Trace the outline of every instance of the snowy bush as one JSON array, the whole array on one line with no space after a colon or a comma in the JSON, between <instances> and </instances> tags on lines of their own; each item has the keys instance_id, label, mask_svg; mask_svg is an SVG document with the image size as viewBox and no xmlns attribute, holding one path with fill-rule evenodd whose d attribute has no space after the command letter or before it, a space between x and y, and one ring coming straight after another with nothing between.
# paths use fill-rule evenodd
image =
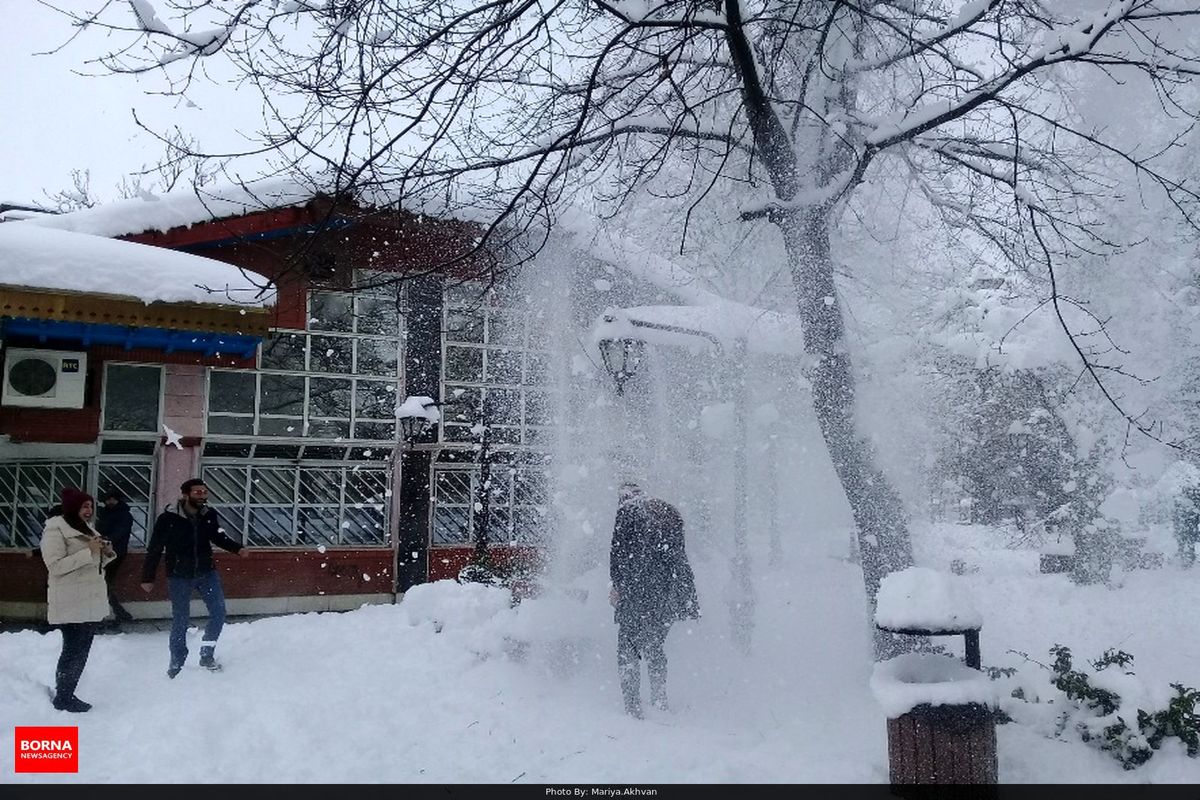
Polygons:
<instances>
[{"instance_id":1,"label":"snowy bush","mask_svg":"<svg viewBox=\"0 0 1200 800\"><path fill-rule=\"evenodd\" d=\"M988 668L990 678L1007 683L1008 699L1002 706L1002 722L1046 720L1052 714L1051 736L1059 739L1070 730L1088 744L1112 755L1128 771L1148 761L1170 736L1180 739L1190 757L1200 756L1200 716L1197 712L1200 691L1177 683L1169 684L1173 692L1163 703L1161 693L1156 697L1132 671L1133 656L1121 650L1109 650L1087 667L1076 667L1070 648L1057 644L1049 650L1054 662L1049 666L1027 659L1051 672L1052 693L1044 694L1012 668ZM1024 714L1022 706L1037 706L1048 714ZM1065 704L1066 710L1056 710Z\"/></svg>"}]
</instances>

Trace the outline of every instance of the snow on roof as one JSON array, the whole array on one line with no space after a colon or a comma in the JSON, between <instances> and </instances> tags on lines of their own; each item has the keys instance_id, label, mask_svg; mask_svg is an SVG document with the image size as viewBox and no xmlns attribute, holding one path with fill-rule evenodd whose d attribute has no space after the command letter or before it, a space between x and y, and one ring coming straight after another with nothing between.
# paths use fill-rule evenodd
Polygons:
<instances>
[{"instance_id":1,"label":"snow on roof","mask_svg":"<svg viewBox=\"0 0 1200 800\"><path fill-rule=\"evenodd\" d=\"M958 577L925 567L910 567L884 576L877 594L875 620L879 627L895 630L958 631L982 628L982 618Z\"/></svg>"},{"instance_id":2,"label":"snow on roof","mask_svg":"<svg viewBox=\"0 0 1200 800\"><path fill-rule=\"evenodd\" d=\"M28 224L100 236L115 237L153 231L164 232L173 228L266 210L304 205L318 193L317 189L288 178L268 178L237 185L225 185L218 187L188 188L157 195L145 192L141 197L118 201L63 214L32 216L24 221Z\"/></svg>"},{"instance_id":3,"label":"snow on roof","mask_svg":"<svg viewBox=\"0 0 1200 800\"><path fill-rule=\"evenodd\" d=\"M869 682L871 690L889 718L896 718L923 704L937 706L975 703L992 707L996 705L997 697L993 682L981 671L970 668L952 656L929 653L907 653L876 664Z\"/></svg>"},{"instance_id":4,"label":"snow on roof","mask_svg":"<svg viewBox=\"0 0 1200 800\"><path fill-rule=\"evenodd\" d=\"M274 303L274 289L263 293L262 288L269 285L267 279L221 262L168 249L62 230L50 230L24 222L0 223L0 285L7 285L135 297L148 304L155 301L260 306Z\"/></svg>"}]
</instances>

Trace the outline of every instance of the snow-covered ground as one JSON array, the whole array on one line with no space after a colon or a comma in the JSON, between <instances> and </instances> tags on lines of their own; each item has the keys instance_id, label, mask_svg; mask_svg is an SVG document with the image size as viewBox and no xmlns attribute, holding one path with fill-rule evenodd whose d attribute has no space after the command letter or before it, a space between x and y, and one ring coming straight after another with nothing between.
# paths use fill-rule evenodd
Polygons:
<instances>
[{"instance_id":1,"label":"snow-covered ground","mask_svg":"<svg viewBox=\"0 0 1200 800\"><path fill-rule=\"evenodd\" d=\"M624 715L616 678L615 636L602 566L572 584L510 610L504 590L445 582L415 588L399 605L368 607L349 613L303 614L228 625L217 650L226 670L211 674L197 667L194 629L191 661L177 680L166 679L166 633L105 635L97 639L78 694L96 707L82 716L53 711L46 697L60 635L19 632L0 635L0 718L6 725L79 725L80 774L14 774L12 761L3 765L3 782L374 782L531 783L884 782L887 778L885 717L869 688L871 667L859 568L847 560L846 532L825 529L788 544L784 563L770 568L758 557L753 653L745 658L732 647L726 608L728 569L720 554L699 549L692 554L704 617L675 627L669 639L671 712L648 707L644 722ZM947 524L916 530L918 564L947 570L951 558L963 560L964 580L983 616L982 647L984 665L1022 667L1018 678L1051 694L1044 671L1010 650L1048 664L1050 645L1064 643L1084 662L1113 647L1133 653L1135 672L1156 692L1171 682L1200 685L1200 641L1193 611L1200 603L1200 570L1186 572L1171 564L1154 571L1115 573L1112 586L1076 587L1064 576L1038 574L1036 551L1006 549L1004 537L989 529ZM1069 732L1056 741L1044 712L998 728L1001 782L1200 783L1200 759L1190 759L1174 739L1138 770L1124 771L1112 757L1090 747Z\"/></svg>"}]
</instances>

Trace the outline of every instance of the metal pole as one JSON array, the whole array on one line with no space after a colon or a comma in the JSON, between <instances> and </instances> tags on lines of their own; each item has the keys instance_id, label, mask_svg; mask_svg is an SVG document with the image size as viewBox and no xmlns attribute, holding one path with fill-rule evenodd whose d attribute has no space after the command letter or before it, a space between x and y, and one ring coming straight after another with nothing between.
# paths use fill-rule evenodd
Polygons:
<instances>
[{"instance_id":1,"label":"metal pole","mask_svg":"<svg viewBox=\"0 0 1200 800\"><path fill-rule=\"evenodd\" d=\"M489 442L489 428L481 399L480 418L481 433L479 438L480 448L479 454L480 466L479 490L475 507L477 509L475 523L476 538L474 556L475 563L488 566L488 555L491 488Z\"/></svg>"},{"instance_id":2,"label":"metal pole","mask_svg":"<svg viewBox=\"0 0 1200 800\"><path fill-rule=\"evenodd\" d=\"M745 360L746 348L744 338L736 341L733 357L733 385L732 389L736 427L733 456L734 484L734 554L731 566L734 590L731 594L731 615L732 637L745 653L749 651L753 631L754 599L751 581L746 529L748 500L746 449L747 445L748 429L746 414L747 394Z\"/></svg>"}]
</instances>

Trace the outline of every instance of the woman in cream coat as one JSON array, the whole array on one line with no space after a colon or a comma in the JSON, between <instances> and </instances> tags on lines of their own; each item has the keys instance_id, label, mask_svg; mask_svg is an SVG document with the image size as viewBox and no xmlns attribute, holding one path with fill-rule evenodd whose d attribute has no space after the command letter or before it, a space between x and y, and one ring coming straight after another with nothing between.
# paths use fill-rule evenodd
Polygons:
<instances>
[{"instance_id":1,"label":"woman in cream coat","mask_svg":"<svg viewBox=\"0 0 1200 800\"><path fill-rule=\"evenodd\" d=\"M62 630L63 644L56 672L56 693L52 702L56 709L74 712L86 712L91 706L74 695L86 664L97 625L110 612L103 566L116 557L111 545L99 535L90 523L95 511L95 499L78 489L67 488L62 491L62 514L47 520L39 548L48 570L48 622Z\"/></svg>"}]
</instances>

